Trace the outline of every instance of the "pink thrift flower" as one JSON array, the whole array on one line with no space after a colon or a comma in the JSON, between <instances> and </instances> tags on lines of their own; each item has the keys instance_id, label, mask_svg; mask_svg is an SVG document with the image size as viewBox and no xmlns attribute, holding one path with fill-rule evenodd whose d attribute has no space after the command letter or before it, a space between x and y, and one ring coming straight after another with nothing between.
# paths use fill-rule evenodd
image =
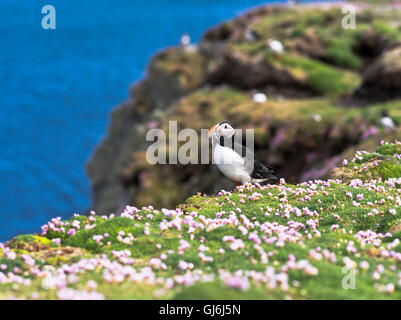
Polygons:
<instances>
[{"instance_id":1,"label":"pink thrift flower","mask_svg":"<svg viewBox=\"0 0 401 320\"><path fill-rule=\"evenodd\" d=\"M54 238L56 239L52 239L52 243L53 242L58 245L62 244L61 243L61 239L59 238Z\"/></svg>"}]
</instances>

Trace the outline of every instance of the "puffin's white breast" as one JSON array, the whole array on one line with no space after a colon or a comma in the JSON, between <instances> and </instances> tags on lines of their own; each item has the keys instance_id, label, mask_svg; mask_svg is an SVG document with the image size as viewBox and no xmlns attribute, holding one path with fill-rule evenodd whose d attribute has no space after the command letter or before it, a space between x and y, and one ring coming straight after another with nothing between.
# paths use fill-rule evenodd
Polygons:
<instances>
[{"instance_id":1,"label":"puffin's white breast","mask_svg":"<svg viewBox=\"0 0 401 320\"><path fill-rule=\"evenodd\" d=\"M250 182L251 180L250 174L245 170L245 160L237 153L233 149L226 147L220 146L222 145L217 144L214 149L213 154L213 159L216 164L221 172L229 178L235 181L240 182Z\"/></svg>"},{"instance_id":2,"label":"puffin's white breast","mask_svg":"<svg viewBox=\"0 0 401 320\"><path fill-rule=\"evenodd\" d=\"M281 42L280 42L276 40L273 40L269 42L269 48L273 51L280 54L283 53L284 49L284 48Z\"/></svg>"},{"instance_id":3,"label":"puffin's white breast","mask_svg":"<svg viewBox=\"0 0 401 320\"><path fill-rule=\"evenodd\" d=\"M391 128L395 128L395 125L393 121L390 117L384 117L381 119L381 123L384 127Z\"/></svg>"}]
</instances>

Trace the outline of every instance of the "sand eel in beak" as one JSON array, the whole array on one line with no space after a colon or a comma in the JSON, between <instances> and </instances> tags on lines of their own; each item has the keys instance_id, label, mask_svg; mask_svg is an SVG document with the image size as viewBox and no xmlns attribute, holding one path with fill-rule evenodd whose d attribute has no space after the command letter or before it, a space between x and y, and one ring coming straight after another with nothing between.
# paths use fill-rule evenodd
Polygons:
<instances>
[{"instance_id":1,"label":"sand eel in beak","mask_svg":"<svg viewBox=\"0 0 401 320\"><path fill-rule=\"evenodd\" d=\"M209 129L208 135L212 142L213 154L213 158L214 162L222 173L230 179L239 183L251 182L252 183L261 183L277 179L274 175L274 171L272 167L267 166L255 159L252 151L241 144L236 142L234 138L235 130L231 124L227 122L220 122Z\"/></svg>"}]
</instances>

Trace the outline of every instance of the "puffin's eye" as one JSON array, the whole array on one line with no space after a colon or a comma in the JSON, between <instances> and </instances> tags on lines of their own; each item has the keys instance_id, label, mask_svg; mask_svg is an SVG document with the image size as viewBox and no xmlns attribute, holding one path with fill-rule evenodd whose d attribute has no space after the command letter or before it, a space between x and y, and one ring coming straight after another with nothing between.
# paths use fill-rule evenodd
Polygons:
<instances>
[{"instance_id":1,"label":"puffin's eye","mask_svg":"<svg viewBox=\"0 0 401 320\"><path fill-rule=\"evenodd\" d=\"M226 130L228 128L226 124L224 127Z\"/></svg>"}]
</instances>

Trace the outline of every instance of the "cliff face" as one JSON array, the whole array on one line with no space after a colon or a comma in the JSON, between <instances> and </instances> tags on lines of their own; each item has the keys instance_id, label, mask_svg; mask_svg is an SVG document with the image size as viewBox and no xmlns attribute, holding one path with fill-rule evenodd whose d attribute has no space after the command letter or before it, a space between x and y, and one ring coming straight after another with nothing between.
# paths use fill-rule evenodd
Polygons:
<instances>
[{"instance_id":1,"label":"cliff face","mask_svg":"<svg viewBox=\"0 0 401 320\"><path fill-rule=\"evenodd\" d=\"M147 165L144 152L149 144L145 142L145 134L150 128L157 127L167 130L169 120L177 120L180 128L205 129L222 120L228 120L239 128L255 128L255 156L279 168L277 173L291 182L325 177L336 164L341 154L361 143L388 135L378 124L381 110L387 109L392 117L401 119L399 51L401 11L395 8L390 11L382 7L358 5L357 29L345 30L341 28L342 13L339 5L325 5L316 6L276 7L259 8L207 31L196 48L169 48L157 54L149 64L146 78L133 87L131 97L112 113L107 135L95 152L88 166L88 173L92 184L93 208L100 213L118 210L125 204L145 205L151 203L157 206L174 206L195 192L210 193L222 188L232 188L232 183L225 179L212 165ZM284 46L284 54L276 55L265 45L269 38L280 40ZM268 100L264 103L255 103L251 97L256 92L267 94Z\"/></svg>"},{"instance_id":2,"label":"cliff face","mask_svg":"<svg viewBox=\"0 0 401 320\"><path fill-rule=\"evenodd\" d=\"M189 55L177 49L169 49L158 54L153 58L148 69L148 76L132 88L132 97L111 113L110 123L106 137L95 151L86 169L91 180L94 208L107 212L117 209L130 198L136 192L127 190L127 185L135 184L135 179L130 177L124 178L124 169L132 165L134 151L144 151L148 145L144 138L147 130L164 119L173 102L201 85L203 57L197 53ZM181 69L181 61L190 65L186 70ZM193 68L189 68L193 61Z\"/></svg>"}]
</instances>

